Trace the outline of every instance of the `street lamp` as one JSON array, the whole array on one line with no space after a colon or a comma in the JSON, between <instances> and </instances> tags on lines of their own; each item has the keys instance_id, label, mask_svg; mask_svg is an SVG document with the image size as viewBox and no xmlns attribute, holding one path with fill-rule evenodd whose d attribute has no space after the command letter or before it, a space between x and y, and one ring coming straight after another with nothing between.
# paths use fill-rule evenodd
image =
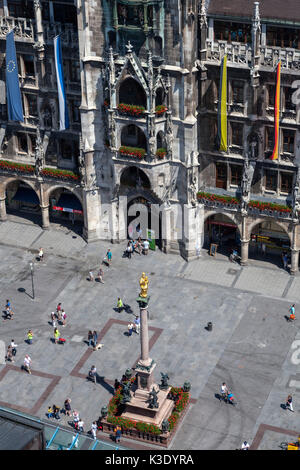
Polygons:
<instances>
[{"instance_id":1,"label":"street lamp","mask_svg":"<svg viewBox=\"0 0 300 470\"><path fill-rule=\"evenodd\" d=\"M33 263L30 263L31 276L32 284L32 298L35 299L34 286L34 279L33 274L34 272L33 267Z\"/></svg>"}]
</instances>

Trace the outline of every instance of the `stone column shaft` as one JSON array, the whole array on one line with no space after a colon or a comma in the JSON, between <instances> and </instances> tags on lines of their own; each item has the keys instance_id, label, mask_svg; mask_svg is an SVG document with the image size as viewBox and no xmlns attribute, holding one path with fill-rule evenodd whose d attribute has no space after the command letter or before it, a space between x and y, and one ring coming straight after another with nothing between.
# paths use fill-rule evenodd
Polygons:
<instances>
[{"instance_id":1,"label":"stone column shaft","mask_svg":"<svg viewBox=\"0 0 300 470\"><path fill-rule=\"evenodd\" d=\"M291 275L295 275L299 270L299 250L293 249L291 251L291 264L290 273Z\"/></svg>"},{"instance_id":2,"label":"stone column shaft","mask_svg":"<svg viewBox=\"0 0 300 470\"><path fill-rule=\"evenodd\" d=\"M0 198L0 221L2 221L2 222L7 220L6 205L6 198L5 196Z\"/></svg>"},{"instance_id":3,"label":"stone column shaft","mask_svg":"<svg viewBox=\"0 0 300 470\"><path fill-rule=\"evenodd\" d=\"M247 266L248 260L249 244L249 240L241 240L241 265L245 266L246 264Z\"/></svg>"},{"instance_id":4,"label":"stone column shaft","mask_svg":"<svg viewBox=\"0 0 300 470\"><path fill-rule=\"evenodd\" d=\"M148 312L147 308L140 308L140 320L141 326L140 330L141 352L141 360L139 361L142 365L149 366L152 362L149 356L149 345L148 324L148 317L147 319Z\"/></svg>"},{"instance_id":5,"label":"stone column shaft","mask_svg":"<svg viewBox=\"0 0 300 470\"><path fill-rule=\"evenodd\" d=\"M49 211L49 205L42 206L41 204L42 218L42 227L45 231L46 230L50 228Z\"/></svg>"}]
</instances>

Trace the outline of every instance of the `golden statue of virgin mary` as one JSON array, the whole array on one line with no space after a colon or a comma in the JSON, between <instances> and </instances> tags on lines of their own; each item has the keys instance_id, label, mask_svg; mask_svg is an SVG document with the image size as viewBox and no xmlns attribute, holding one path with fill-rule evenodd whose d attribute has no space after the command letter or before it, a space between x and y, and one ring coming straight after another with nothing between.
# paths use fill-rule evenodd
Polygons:
<instances>
[{"instance_id":1,"label":"golden statue of virgin mary","mask_svg":"<svg viewBox=\"0 0 300 470\"><path fill-rule=\"evenodd\" d=\"M141 290L140 294L139 294L141 298L147 298L148 292L148 286L149 282L148 278L145 273L142 273L142 276L139 281L140 286Z\"/></svg>"}]
</instances>

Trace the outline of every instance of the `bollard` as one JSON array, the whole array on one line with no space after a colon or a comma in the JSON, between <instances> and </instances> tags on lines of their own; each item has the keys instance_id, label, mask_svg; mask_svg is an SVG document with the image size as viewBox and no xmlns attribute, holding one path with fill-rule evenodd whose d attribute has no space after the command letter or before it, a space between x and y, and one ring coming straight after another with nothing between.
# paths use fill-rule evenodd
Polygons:
<instances>
[{"instance_id":1,"label":"bollard","mask_svg":"<svg viewBox=\"0 0 300 470\"><path fill-rule=\"evenodd\" d=\"M207 330L210 331L212 331L212 322L208 322L207 326Z\"/></svg>"}]
</instances>

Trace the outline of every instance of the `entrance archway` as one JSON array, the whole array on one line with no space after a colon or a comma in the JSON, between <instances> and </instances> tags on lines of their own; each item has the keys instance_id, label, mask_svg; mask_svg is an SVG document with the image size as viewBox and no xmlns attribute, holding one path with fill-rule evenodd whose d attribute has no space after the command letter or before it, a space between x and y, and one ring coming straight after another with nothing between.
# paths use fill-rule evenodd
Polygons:
<instances>
[{"instance_id":1,"label":"entrance archway","mask_svg":"<svg viewBox=\"0 0 300 470\"><path fill-rule=\"evenodd\" d=\"M233 249L240 249L240 233L237 225L233 219L226 215L221 213L216 213L211 215L205 220L204 225L204 242L203 246L205 249L209 249L211 244L213 243L217 245L217 251L227 256L229 256Z\"/></svg>"},{"instance_id":2,"label":"entrance archway","mask_svg":"<svg viewBox=\"0 0 300 470\"><path fill-rule=\"evenodd\" d=\"M6 187L6 210L7 214L16 215L31 221L41 226L42 221L40 204L40 200L38 195L36 191L28 184L22 180L13 180L8 183Z\"/></svg>"},{"instance_id":3,"label":"entrance archway","mask_svg":"<svg viewBox=\"0 0 300 470\"><path fill-rule=\"evenodd\" d=\"M250 228L251 232L249 246L249 258L260 260L264 260L277 265L278 266L283 267L283 255L286 254L288 258L288 264L290 264L290 238L286 230L280 225L273 220L259 221Z\"/></svg>"},{"instance_id":4,"label":"entrance archway","mask_svg":"<svg viewBox=\"0 0 300 470\"><path fill-rule=\"evenodd\" d=\"M83 227L84 221L83 208L81 202L77 196L72 192L68 189L63 187L58 187L51 191L49 195L49 201L50 205L49 210L49 217L51 223L57 224L71 228L77 233L81 233Z\"/></svg>"}]
</instances>

